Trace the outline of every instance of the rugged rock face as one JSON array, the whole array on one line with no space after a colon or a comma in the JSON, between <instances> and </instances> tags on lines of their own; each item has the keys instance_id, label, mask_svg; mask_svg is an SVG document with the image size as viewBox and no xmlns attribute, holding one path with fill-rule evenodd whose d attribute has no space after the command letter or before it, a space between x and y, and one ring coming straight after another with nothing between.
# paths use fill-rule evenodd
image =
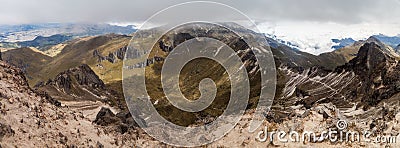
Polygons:
<instances>
[{"instance_id":1,"label":"rugged rock face","mask_svg":"<svg viewBox=\"0 0 400 148\"><path fill-rule=\"evenodd\" d=\"M357 104L358 107L364 107L364 109L377 105L380 101L391 98L400 92L398 88L400 81L399 76L400 72L398 59L399 58L372 42L371 43L367 43L361 47L356 58L355 58L345 65L339 67L333 72L318 68L311 68L299 73L294 70L287 67L280 67L279 69L284 73L284 77L288 79L284 85L284 87L279 99L277 101L288 105L293 104L301 104L310 109L314 104L324 102L331 102L339 108L351 108L353 104Z\"/></svg>"},{"instance_id":2,"label":"rugged rock face","mask_svg":"<svg viewBox=\"0 0 400 148\"><path fill-rule=\"evenodd\" d=\"M114 52L108 52L110 53L106 56L103 56L99 51L95 49L93 52L93 56L99 60L96 61L101 62L105 60L106 60L111 63L115 63L119 60L123 60L127 49L127 46L125 46L120 48Z\"/></svg>"},{"instance_id":3,"label":"rugged rock face","mask_svg":"<svg viewBox=\"0 0 400 148\"><path fill-rule=\"evenodd\" d=\"M22 91L26 91L30 92L31 91L30 88L29 88L25 77L23 71L8 64L2 61L0 61L0 81L1 79L0 86L0 96L3 98L7 99L15 97L20 97L18 96L11 95L13 94L13 90L16 90L16 88L20 89ZM14 86L10 88L5 87L9 85L10 85ZM14 88L14 89L11 88L15 87ZM11 82L6 82L9 81ZM12 84L7 84L10 83Z\"/></svg>"},{"instance_id":4,"label":"rugged rock face","mask_svg":"<svg viewBox=\"0 0 400 148\"><path fill-rule=\"evenodd\" d=\"M49 80L45 83L43 82L36 85L35 88L40 92L45 92L57 100L81 100L104 101L116 98L106 88L104 83L91 69L88 65L84 64L78 67L70 69L57 75L53 80Z\"/></svg>"},{"instance_id":5,"label":"rugged rock face","mask_svg":"<svg viewBox=\"0 0 400 148\"><path fill-rule=\"evenodd\" d=\"M385 49L382 48L378 45L373 42L364 44L360 49L357 57L352 60L347 64L343 66L338 68L337 71L344 69L347 71L352 71L359 76L360 80L362 83L358 90L357 89L357 94L364 94L363 101L368 105L375 105L382 100L387 99L396 94L400 92L400 76L400 65L397 57Z\"/></svg>"},{"instance_id":6,"label":"rugged rock face","mask_svg":"<svg viewBox=\"0 0 400 148\"><path fill-rule=\"evenodd\" d=\"M0 123L0 142L2 138L6 136L9 137L14 135L15 133L15 132L11 127L10 125L7 125Z\"/></svg>"},{"instance_id":7,"label":"rugged rock face","mask_svg":"<svg viewBox=\"0 0 400 148\"><path fill-rule=\"evenodd\" d=\"M105 126L109 126L115 129L115 131L120 133L123 134L127 132L129 128L134 128L138 127L138 126L132 117L129 111L123 111L116 114L115 114L108 108L102 107L101 109L96 116L95 120L93 122L98 125Z\"/></svg>"},{"instance_id":8,"label":"rugged rock face","mask_svg":"<svg viewBox=\"0 0 400 148\"><path fill-rule=\"evenodd\" d=\"M118 49L115 53L116 57L121 60L123 60L126 52L127 50L127 46L125 46L123 47Z\"/></svg>"},{"instance_id":9,"label":"rugged rock face","mask_svg":"<svg viewBox=\"0 0 400 148\"><path fill-rule=\"evenodd\" d=\"M94 123L99 124L97 125L105 126L113 124L116 124L119 120L111 110L107 108L102 107L101 109L96 116L96 120L95 118Z\"/></svg>"},{"instance_id":10,"label":"rugged rock face","mask_svg":"<svg viewBox=\"0 0 400 148\"><path fill-rule=\"evenodd\" d=\"M66 71L61 73L52 81L47 82L47 85L54 85L62 89L65 93L70 93L70 88L72 88L72 86L73 80L77 82L80 85L84 85L95 89L97 88L104 89L105 86L102 80L100 80L98 76L94 73L88 65L84 64L76 68L72 68Z\"/></svg>"}]
</instances>

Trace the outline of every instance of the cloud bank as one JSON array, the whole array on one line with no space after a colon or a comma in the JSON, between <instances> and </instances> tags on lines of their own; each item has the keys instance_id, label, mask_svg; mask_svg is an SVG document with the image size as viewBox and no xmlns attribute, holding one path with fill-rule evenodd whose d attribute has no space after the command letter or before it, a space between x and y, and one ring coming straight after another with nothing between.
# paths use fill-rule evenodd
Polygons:
<instances>
[{"instance_id":1,"label":"cloud bank","mask_svg":"<svg viewBox=\"0 0 400 148\"><path fill-rule=\"evenodd\" d=\"M395 35L400 33L399 29L400 25L400 0L254 0L250 1L234 0L225 1L221 0L215 0L215 2L220 2L231 6L243 12L256 22L259 23L260 30L267 33L272 33L276 35L280 38L294 43L301 47L301 50L316 54L323 52L330 51L330 38L352 37L356 39L367 38L369 35L381 33L389 35ZM133 23L139 25L148 18L157 12L167 7L184 2L188 2L188 0L159 1L153 0L59 0L0 0L0 24L19 24L55 22L60 23L104 23L125 24ZM217 19L227 17L222 14L216 14L204 7L204 13ZM175 15L197 15L191 14L189 8L188 10L181 10L188 13L178 13Z\"/></svg>"}]
</instances>

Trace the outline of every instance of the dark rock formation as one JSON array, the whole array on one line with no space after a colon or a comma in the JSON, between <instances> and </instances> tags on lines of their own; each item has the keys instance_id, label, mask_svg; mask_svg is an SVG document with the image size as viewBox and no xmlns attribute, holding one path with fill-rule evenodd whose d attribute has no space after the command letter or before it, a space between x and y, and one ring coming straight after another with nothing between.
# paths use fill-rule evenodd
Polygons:
<instances>
[{"instance_id":1,"label":"dark rock formation","mask_svg":"<svg viewBox=\"0 0 400 148\"><path fill-rule=\"evenodd\" d=\"M12 129L10 125L7 125L0 123L0 141L3 137L8 136L13 136L15 133L13 129Z\"/></svg>"},{"instance_id":2,"label":"dark rock formation","mask_svg":"<svg viewBox=\"0 0 400 148\"><path fill-rule=\"evenodd\" d=\"M125 56L125 54L127 50L127 46L125 46L120 48L114 52L108 52L110 53L106 56L103 56L96 48L93 52L93 57L97 58L97 61L100 62L101 62L105 60L109 61L111 63L115 63L119 60L123 60ZM142 54L137 53L137 55L139 58Z\"/></svg>"},{"instance_id":3,"label":"dark rock formation","mask_svg":"<svg viewBox=\"0 0 400 148\"><path fill-rule=\"evenodd\" d=\"M96 118L93 122L99 125L103 126L107 126L109 125L118 123L120 120L110 109L102 107L101 109L96 116Z\"/></svg>"},{"instance_id":4,"label":"dark rock formation","mask_svg":"<svg viewBox=\"0 0 400 148\"><path fill-rule=\"evenodd\" d=\"M96 147L97 148L104 148L104 145L98 141L97 140Z\"/></svg>"},{"instance_id":5,"label":"dark rock formation","mask_svg":"<svg viewBox=\"0 0 400 148\"><path fill-rule=\"evenodd\" d=\"M345 65L337 69L337 71L345 70L352 71L359 76L361 82L362 82L357 90L357 94L360 94L364 96L362 102L369 106L375 105L382 100L387 99L396 94L400 92L399 86L400 78L400 64L398 64L397 58L388 51L377 44L371 42L363 45L358 52L358 56Z\"/></svg>"},{"instance_id":6,"label":"dark rock formation","mask_svg":"<svg viewBox=\"0 0 400 148\"><path fill-rule=\"evenodd\" d=\"M116 114L115 114L108 108L102 107L101 109L96 116L96 118L93 122L98 125L105 126L109 126L114 127L116 131L123 134L123 133L127 132L129 128L135 127L139 127L138 126L132 117L129 111L123 111Z\"/></svg>"},{"instance_id":7,"label":"dark rock formation","mask_svg":"<svg viewBox=\"0 0 400 148\"><path fill-rule=\"evenodd\" d=\"M104 83L88 65L84 64L75 68L71 68L66 71L62 72L56 76L53 80L48 80L46 83L42 82L35 85L36 92L42 92L39 94L45 94L57 100L89 100L96 101L94 100L106 101L110 99L115 99L119 97L106 88Z\"/></svg>"},{"instance_id":8,"label":"dark rock formation","mask_svg":"<svg viewBox=\"0 0 400 148\"><path fill-rule=\"evenodd\" d=\"M111 53L111 51L106 58L110 63L115 63L116 62L116 58L114 54L115 53Z\"/></svg>"},{"instance_id":9,"label":"dark rock formation","mask_svg":"<svg viewBox=\"0 0 400 148\"><path fill-rule=\"evenodd\" d=\"M49 103L53 104L54 105L59 107L61 106L61 102L60 102L52 97L46 92L42 91L36 91L38 90L34 91L37 92L35 93L49 101Z\"/></svg>"},{"instance_id":10,"label":"dark rock formation","mask_svg":"<svg viewBox=\"0 0 400 148\"><path fill-rule=\"evenodd\" d=\"M159 47L163 50L161 51L168 52L172 51L173 47L169 46L171 45L165 45L167 44L163 41L159 41Z\"/></svg>"},{"instance_id":11,"label":"dark rock formation","mask_svg":"<svg viewBox=\"0 0 400 148\"><path fill-rule=\"evenodd\" d=\"M68 93L72 87L72 83L75 81L80 85L84 85L88 86L92 88L103 88L106 86L103 82L94 72L88 65L84 64L76 68L72 68L64 72L63 72L56 76L56 78L52 81L50 81L50 84L54 85Z\"/></svg>"},{"instance_id":12,"label":"dark rock formation","mask_svg":"<svg viewBox=\"0 0 400 148\"><path fill-rule=\"evenodd\" d=\"M97 58L99 59L96 61L101 62L106 59L105 58L105 57L102 56L96 48L93 52L93 56L96 58Z\"/></svg>"},{"instance_id":13,"label":"dark rock formation","mask_svg":"<svg viewBox=\"0 0 400 148\"><path fill-rule=\"evenodd\" d=\"M117 58L121 60L123 60L125 56L125 54L127 50L127 46L125 46L119 49L115 52Z\"/></svg>"}]
</instances>

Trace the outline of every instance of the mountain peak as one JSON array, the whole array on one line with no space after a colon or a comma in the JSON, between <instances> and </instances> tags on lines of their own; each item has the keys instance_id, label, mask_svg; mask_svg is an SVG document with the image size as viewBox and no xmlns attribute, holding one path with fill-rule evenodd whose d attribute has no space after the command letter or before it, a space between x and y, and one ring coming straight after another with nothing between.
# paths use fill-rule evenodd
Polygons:
<instances>
[{"instance_id":1,"label":"mountain peak","mask_svg":"<svg viewBox=\"0 0 400 148\"><path fill-rule=\"evenodd\" d=\"M381 46L375 42L368 42L363 45L360 48L358 52L356 57L351 60L343 66L337 68L340 72L343 68L348 70L352 70L359 74L364 75L365 75L373 71L379 71L394 62L395 62L397 57L390 52L387 48ZM372 37L368 40L370 41L374 40L374 37Z\"/></svg>"},{"instance_id":2,"label":"mountain peak","mask_svg":"<svg viewBox=\"0 0 400 148\"><path fill-rule=\"evenodd\" d=\"M400 36L389 36L382 34L378 34L380 35L373 35L373 37L377 39L383 43L393 48L395 48L400 42Z\"/></svg>"},{"instance_id":3,"label":"mountain peak","mask_svg":"<svg viewBox=\"0 0 400 148\"><path fill-rule=\"evenodd\" d=\"M363 107L373 106L377 104L382 100L386 99L392 96L398 92L400 87L398 83L399 79L400 64L398 64L398 57L390 52L388 48L379 46L376 42L371 42L369 43L365 43L359 50L357 56L344 65L337 68L335 72L342 72L343 70L350 71L354 72L359 78L358 79L363 83L360 83L360 89L357 90L359 94L363 94L365 95L362 100L362 104L367 105Z\"/></svg>"},{"instance_id":4,"label":"mountain peak","mask_svg":"<svg viewBox=\"0 0 400 148\"><path fill-rule=\"evenodd\" d=\"M76 99L75 95L78 96L83 96L78 98L84 100L101 100L105 97L111 98L113 96L107 95L106 88L104 83L95 73L88 65L84 64L77 67L69 69L65 71L58 74L53 80L49 79L46 83L40 82L34 86L40 91L44 91L48 93L53 96L60 96L62 97L57 99L65 100Z\"/></svg>"},{"instance_id":5,"label":"mountain peak","mask_svg":"<svg viewBox=\"0 0 400 148\"><path fill-rule=\"evenodd\" d=\"M381 46L379 47L384 47L384 45L379 39L374 36L370 36L366 41L366 43L377 43L375 44Z\"/></svg>"},{"instance_id":6,"label":"mountain peak","mask_svg":"<svg viewBox=\"0 0 400 148\"><path fill-rule=\"evenodd\" d=\"M59 87L64 88L64 92L65 91L68 93L70 87L73 82L74 78L79 85L84 85L89 86L93 88L104 88L105 86L103 82L87 64L82 64L82 65L68 70L59 74L54 80L54 84L58 86Z\"/></svg>"}]
</instances>

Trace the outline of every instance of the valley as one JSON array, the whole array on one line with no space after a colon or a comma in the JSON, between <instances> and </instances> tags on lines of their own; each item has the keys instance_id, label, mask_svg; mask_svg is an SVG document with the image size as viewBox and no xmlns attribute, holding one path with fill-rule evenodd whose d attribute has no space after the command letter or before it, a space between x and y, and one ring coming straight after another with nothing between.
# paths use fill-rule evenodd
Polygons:
<instances>
[{"instance_id":1,"label":"valley","mask_svg":"<svg viewBox=\"0 0 400 148\"><path fill-rule=\"evenodd\" d=\"M87 147L96 145L129 147L130 146L167 146L147 135L136 123L131 116L123 94L136 92L123 92L122 79L135 79L134 75L122 75L122 69L137 70L146 70L146 86L151 101L162 116L175 123L184 126L202 125L213 120L223 112L229 99L231 87L229 78L223 67L215 61L204 59L197 59L188 63L180 73L179 84L183 95L190 99L195 100L201 96L198 85L203 78L210 78L215 82L217 89L216 100L204 111L196 113L188 113L178 109L168 102L161 86L161 69L167 56L178 45L188 40L203 37L219 39L232 48L240 57L250 78L250 98L245 115L234 129L220 140L207 146L211 147L248 146L260 146L254 139L256 133L247 133L247 122L254 113L259 98L261 86L259 65L249 47L241 38L219 27L199 28L188 25L178 29L179 33L171 31L163 35L150 51L141 48L149 44L156 34L161 34L156 28L138 31L139 40L131 40L133 35L109 34L75 38L51 45L38 43L39 48L27 47L5 50L1 53L2 57L0 76L2 113L0 124L11 128L4 136L0 135L1 146L26 146L33 144L29 140L18 143L12 142L18 139L47 138L45 142L33 142L34 146L80 146ZM347 44L332 52L315 55L299 51L273 39L234 24L228 24L235 27L235 30L251 37L265 37L268 43L259 43L261 48L270 49L273 55L276 71L276 85L275 98L270 110L264 110L265 121L262 125L284 130L294 129L299 130L323 130L334 126L338 120L346 119L354 130L365 128L374 132L388 134L393 131L400 132L400 107L400 77L399 51L394 47L373 36L367 39ZM343 143L332 145L328 142L287 144L274 141L260 144L267 146L299 146L334 147L347 145ZM365 143L350 143L356 146L365 146ZM46 133L46 131L59 131L54 134ZM46 51L37 50L46 48Z\"/></svg>"}]
</instances>

